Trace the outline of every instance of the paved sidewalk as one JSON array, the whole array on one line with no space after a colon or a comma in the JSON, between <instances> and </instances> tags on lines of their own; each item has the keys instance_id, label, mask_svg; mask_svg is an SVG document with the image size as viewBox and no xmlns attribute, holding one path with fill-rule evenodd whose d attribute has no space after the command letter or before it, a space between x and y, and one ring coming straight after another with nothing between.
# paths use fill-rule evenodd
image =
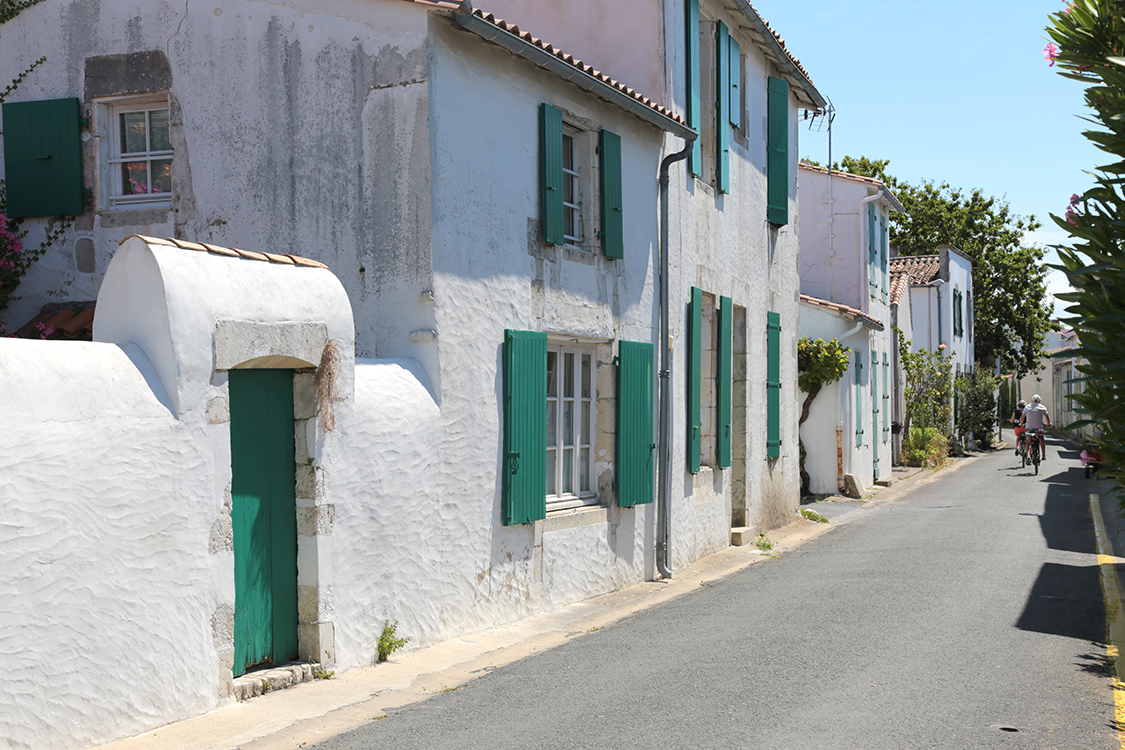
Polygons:
<instances>
[{"instance_id":1,"label":"paved sidewalk","mask_svg":"<svg viewBox=\"0 0 1125 750\"><path fill-rule=\"evenodd\" d=\"M775 546L767 555L753 546L731 547L697 562L668 581L648 582L503 626L449 640L392 658L385 664L342 672L332 679L306 683L239 703L229 704L200 717L173 724L130 739L103 746L101 750L260 750L301 747L353 729L393 710L458 687L482 674L613 624L625 618L798 547L871 510L898 499L922 484L927 484L973 461L973 456L956 459L940 470L911 470L897 473L904 478L887 488L875 488L864 501L833 498L806 506L831 519L829 524L800 520L767 535ZM1125 541L1125 516L1118 529Z\"/></svg>"}]
</instances>

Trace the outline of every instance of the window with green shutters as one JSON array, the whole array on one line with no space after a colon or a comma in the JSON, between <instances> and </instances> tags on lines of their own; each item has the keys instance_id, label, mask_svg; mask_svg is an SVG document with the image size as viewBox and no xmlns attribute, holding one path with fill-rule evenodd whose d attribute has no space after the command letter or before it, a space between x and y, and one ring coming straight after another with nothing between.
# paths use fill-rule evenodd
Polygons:
<instances>
[{"instance_id":1,"label":"window with green shutters","mask_svg":"<svg viewBox=\"0 0 1125 750\"><path fill-rule=\"evenodd\" d=\"M717 21L715 35L715 90L714 94L716 133L716 158L715 165L717 190L722 193L730 193L730 84L731 80L730 57L730 38L728 29L722 21Z\"/></svg>"},{"instance_id":2,"label":"window with green shutters","mask_svg":"<svg viewBox=\"0 0 1125 750\"><path fill-rule=\"evenodd\" d=\"M703 293L701 289L692 286L688 311L688 346L687 379L688 394L687 403L687 424L688 428L687 449L688 468L690 473L698 473L701 465L702 426L701 400L703 343L702 338L702 321Z\"/></svg>"},{"instance_id":3,"label":"window with green shutters","mask_svg":"<svg viewBox=\"0 0 1125 750\"><path fill-rule=\"evenodd\" d=\"M700 61L699 28L699 0L685 0L685 52L687 68L686 77L687 125L698 134L701 132ZM701 138L696 138L692 144L692 150L689 156L688 165L691 174L698 177L702 172L702 161Z\"/></svg>"},{"instance_id":4,"label":"window with green shutters","mask_svg":"<svg viewBox=\"0 0 1125 750\"><path fill-rule=\"evenodd\" d=\"M766 445L768 458L776 458L780 456L781 441L780 418L781 392L781 333L780 314L771 311L767 313L767 411L767 426Z\"/></svg>"},{"instance_id":5,"label":"window with green shutters","mask_svg":"<svg viewBox=\"0 0 1125 750\"><path fill-rule=\"evenodd\" d=\"M619 346L618 365L617 422L617 502L620 507L629 507L652 502L654 495L653 485L655 449L653 422L654 394L654 346L649 343L622 341Z\"/></svg>"},{"instance_id":6,"label":"window with green shutters","mask_svg":"<svg viewBox=\"0 0 1125 750\"><path fill-rule=\"evenodd\" d=\"M869 295L873 298L878 296L878 246L876 210L873 203L867 203L867 212L868 264Z\"/></svg>"},{"instance_id":7,"label":"window with green shutters","mask_svg":"<svg viewBox=\"0 0 1125 750\"><path fill-rule=\"evenodd\" d=\"M716 441L717 451L716 459L719 467L730 467L732 462L732 391L733 359L733 327L734 307L730 297L721 297L718 312L718 329L716 383L717 431Z\"/></svg>"},{"instance_id":8,"label":"window with green shutters","mask_svg":"<svg viewBox=\"0 0 1125 750\"><path fill-rule=\"evenodd\" d=\"M869 379L871 392L872 422L872 436L871 440L874 472L876 480L879 476L880 459L877 447L879 424L880 404L878 371L879 359L878 354L874 349L871 353L871 371Z\"/></svg>"},{"instance_id":9,"label":"window with green shutters","mask_svg":"<svg viewBox=\"0 0 1125 750\"><path fill-rule=\"evenodd\" d=\"M862 399L862 376L863 362L859 351L855 351L854 372L855 410L855 445L858 447L862 446L864 433L863 424Z\"/></svg>"},{"instance_id":10,"label":"window with green shutters","mask_svg":"<svg viewBox=\"0 0 1125 750\"><path fill-rule=\"evenodd\" d=\"M502 482L502 515L504 525L526 524L546 517L546 444L547 424L545 404L547 400L547 337L546 333L506 330L502 355L503 371L503 453L501 466Z\"/></svg>"},{"instance_id":11,"label":"window with green shutters","mask_svg":"<svg viewBox=\"0 0 1125 750\"><path fill-rule=\"evenodd\" d=\"M602 218L601 241L603 254L608 257L619 259L624 258L622 166L621 140L618 135L603 129L600 133L599 155L600 159L601 200Z\"/></svg>"},{"instance_id":12,"label":"window with green shutters","mask_svg":"<svg viewBox=\"0 0 1125 750\"><path fill-rule=\"evenodd\" d=\"M953 294L953 331L955 336L959 337L963 336L962 296L962 292L958 289L954 289Z\"/></svg>"},{"instance_id":13,"label":"window with green shutters","mask_svg":"<svg viewBox=\"0 0 1125 750\"><path fill-rule=\"evenodd\" d=\"M770 77L768 81L767 106L767 216L769 223L776 225L784 225L788 224L789 168L789 87L787 80Z\"/></svg>"},{"instance_id":14,"label":"window with green shutters","mask_svg":"<svg viewBox=\"0 0 1125 750\"><path fill-rule=\"evenodd\" d=\"M540 165L541 219L544 242L554 245L564 245L564 183L563 154L563 124L561 110L543 102L540 106Z\"/></svg>"},{"instance_id":15,"label":"window with green shutters","mask_svg":"<svg viewBox=\"0 0 1125 750\"><path fill-rule=\"evenodd\" d=\"M85 212L82 166L79 99L75 98L6 103L2 104L6 192L7 198L6 214L13 218L68 215L79 215Z\"/></svg>"}]
</instances>

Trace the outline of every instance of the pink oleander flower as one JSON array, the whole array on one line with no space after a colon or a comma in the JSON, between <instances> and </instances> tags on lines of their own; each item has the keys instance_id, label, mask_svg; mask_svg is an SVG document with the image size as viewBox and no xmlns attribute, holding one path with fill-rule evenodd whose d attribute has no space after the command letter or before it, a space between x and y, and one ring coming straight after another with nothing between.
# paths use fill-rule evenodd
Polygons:
<instances>
[{"instance_id":1,"label":"pink oleander flower","mask_svg":"<svg viewBox=\"0 0 1125 750\"><path fill-rule=\"evenodd\" d=\"M1059 55L1059 48L1054 42L1048 42L1043 51L1044 59L1048 61L1051 67L1055 64L1055 60Z\"/></svg>"},{"instance_id":2,"label":"pink oleander flower","mask_svg":"<svg viewBox=\"0 0 1125 750\"><path fill-rule=\"evenodd\" d=\"M946 345L942 344L940 344L938 348L940 352L940 350L944 350L946 347Z\"/></svg>"},{"instance_id":3,"label":"pink oleander flower","mask_svg":"<svg viewBox=\"0 0 1125 750\"><path fill-rule=\"evenodd\" d=\"M40 339L46 339L54 333L55 329L46 325L46 324L40 322L36 323L36 327L40 334Z\"/></svg>"},{"instance_id":4,"label":"pink oleander flower","mask_svg":"<svg viewBox=\"0 0 1125 750\"><path fill-rule=\"evenodd\" d=\"M1064 217L1069 224L1076 225L1075 216L1079 215L1079 213L1075 207L1080 199L1080 196L1076 194L1072 194Z\"/></svg>"}]
</instances>

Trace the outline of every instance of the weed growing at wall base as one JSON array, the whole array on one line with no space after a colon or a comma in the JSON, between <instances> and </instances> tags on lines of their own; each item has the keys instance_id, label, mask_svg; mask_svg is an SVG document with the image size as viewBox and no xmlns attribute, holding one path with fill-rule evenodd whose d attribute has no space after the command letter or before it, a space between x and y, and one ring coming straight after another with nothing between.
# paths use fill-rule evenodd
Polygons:
<instances>
[{"instance_id":1,"label":"weed growing at wall base","mask_svg":"<svg viewBox=\"0 0 1125 750\"><path fill-rule=\"evenodd\" d=\"M378 654L377 659L378 663L386 662L390 654L406 645L410 639L405 637L402 638L396 637L396 633L398 625L397 621L392 623L388 619L385 623L377 643Z\"/></svg>"}]
</instances>

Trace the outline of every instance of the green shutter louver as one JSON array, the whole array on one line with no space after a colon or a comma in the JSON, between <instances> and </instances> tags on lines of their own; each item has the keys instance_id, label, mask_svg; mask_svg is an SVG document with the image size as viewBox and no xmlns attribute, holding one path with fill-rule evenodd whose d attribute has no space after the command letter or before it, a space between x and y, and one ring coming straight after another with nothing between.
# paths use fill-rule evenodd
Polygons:
<instances>
[{"instance_id":1,"label":"green shutter louver","mask_svg":"<svg viewBox=\"0 0 1125 750\"><path fill-rule=\"evenodd\" d=\"M600 134L599 153L600 159L601 199L602 229L601 238L603 254L607 257L619 259L623 258L623 202L621 138L608 130L602 130Z\"/></svg>"},{"instance_id":2,"label":"green shutter louver","mask_svg":"<svg viewBox=\"0 0 1125 750\"><path fill-rule=\"evenodd\" d=\"M776 458L780 456L781 441L780 418L781 388L780 362L781 356L781 332L780 315L775 312L767 312L767 434L766 438L767 458Z\"/></svg>"},{"instance_id":3,"label":"green shutter louver","mask_svg":"<svg viewBox=\"0 0 1125 750\"><path fill-rule=\"evenodd\" d=\"M889 441L890 428L889 424L890 408L889 373L889 365L887 352L883 352L882 356L883 378L883 391L882 395L883 403L882 435L884 444Z\"/></svg>"},{"instance_id":4,"label":"green shutter louver","mask_svg":"<svg viewBox=\"0 0 1125 750\"><path fill-rule=\"evenodd\" d=\"M620 507L629 507L652 502L654 497L653 479L655 450L653 421L654 397L654 346L649 343L621 341L619 346L617 444L617 502Z\"/></svg>"},{"instance_id":5,"label":"green shutter louver","mask_svg":"<svg viewBox=\"0 0 1125 750\"><path fill-rule=\"evenodd\" d=\"M878 265L877 222L876 210L873 203L868 203L867 208L868 238L868 275L870 296L874 298L878 296L878 275L877 271Z\"/></svg>"},{"instance_id":6,"label":"green shutter louver","mask_svg":"<svg viewBox=\"0 0 1125 750\"><path fill-rule=\"evenodd\" d=\"M789 84L786 80L770 77L768 81L767 120L767 216L769 223L776 225L786 225L788 220L789 174Z\"/></svg>"},{"instance_id":7,"label":"green shutter louver","mask_svg":"<svg viewBox=\"0 0 1125 750\"><path fill-rule=\"evenodd\" d=\"M6 214L12 218L70 215L82 215L84 208L79 99L75 98L59 99L2 104L5 174L7 201Z\"/></svg>"},{"instance_id":8,"label":"green shutter louver","mask_svg":"<svg viewBox=\"0 0 1125 750\"><path fill-rule=\"evenodd\" d=\"M732 462L732 390L733 356L733 303L730 297L720 297L720 306L718 312L718 341L716 382L717 408L717 462L719 467L730 467Z\"/></svg>"},{"instance_id":9,"label":"green shutter louver","mask_svg":"<svg viewBox=\"0 0 1125 750\"><path fill-rule=\"evenodd\" d=\"M699 135L701 128L699 24L699 0L685 0L685 29L686 33L685 50L687 64L686 79L687 125ZM702 164L701 139L697 137L693 142L688 162L689 172L696 177L701 176Z\"/></svg>"},{"instance_id":10,"label":"green shutter louver","mask_svg":"<svg viewBox=\"0 0 1125 750\"><path fill-rule=\"evenodd\" d=\"M887 219L883 215L880 218L880 266L882 301L886 305L888 302L889 272L889 251Z\"/></svg>"},{"instance_id":11,"label":"green shutter louver","mask_svg":"<svg viewBox=\"0 0 1125 750\"><path fill-rule=\"evenodd\" d=\"M545 103L540 104L540 167L541 217L544 242L554 245L564 245L564 212L563 131L561 111Z\"/></svg>"},{"instance_id":12,"label":"green shutter louver","mask_svg":"<svg viewBox=\"0 0 1125 750\"><path fill-rule=\"evenodd\" d=\"M730 129L728 124L730 104L729 88L730 84L730 41L729 32L723 21L716 21L715 42L716 55L715 62L716 72L714 98L715 103L716 143L716 186L720 193L730 193Z\"/></svg>"},{"instance_id":13,"label":"green shutter louver","mask_svg":"<svg viewBox=\"0 0 1125 750\"><path fill-rule=\"evenodd\" d=\"M503 455L501 464L503 519L504 525L526 524L546 517L546 403L547 337L545 333L506 330L503 351Z\"/></svg>"},{"instance_id":14,"label":"green shutter louver","mask_svg":"<svg viewBox=\"0 0 1125 750\"><path fill-rule=\"evenodd\" d=\"M855 373L855 445L860 448L863 443L863 436L862 391L861 389L863 364L860 353L856 350L855 355L854 369Z\"/></svg>"},{"instance_id":15,"label":"green shutter louver","mask_svg":"<svg viewBox=\"0 0 1125 750\"><path fill-rule=\"evenodd\" d=\"M702 425L701 404L702 348L702 290L692 286L688 314L688 340L687 385L688 389L687 410L688 439L687 446L688 469L690 473L697 473L701 465L701 429Z\"/></svg>"},{"instance_id":16,"label":"green shutter louver","mask_svg":"<svg viewBox=\"0 0 1125 750\"><path fill-rule=\"evenodd\" d=\"M737 129L741 127L742 102L741 97L741 63L740 44L733 37L729 37L729 69L730 73L729 98L729 124Z\"/></svg>"},{"instance_id":17,"label":"green shutter louver","mask_svg":"<svg viewBox=\"0 0 1125 750\"><path fill-rule=\"evenodd\" d=\"M880 460L877 439L879 424L880 404L878 370L879 359L877 351L871 350L871 363L872 367L869 380L871 389L872 423L873 432L871 440L872 449L874 478L879 479Z\"/></svg>"}]
</instances>

